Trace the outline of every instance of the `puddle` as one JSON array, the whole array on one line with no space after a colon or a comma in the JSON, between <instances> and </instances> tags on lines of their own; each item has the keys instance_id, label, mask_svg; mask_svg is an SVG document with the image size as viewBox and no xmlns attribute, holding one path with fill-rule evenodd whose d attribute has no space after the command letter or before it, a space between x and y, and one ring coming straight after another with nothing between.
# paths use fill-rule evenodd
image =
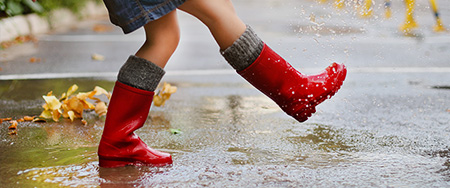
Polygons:
<instances>
[{"instance_id":1,"label":"puddle","mask_svg":"<svg viewBox=\"0 0 450 188\"><path fill-rule=\"evenodd\" d=\"M444 85L439 85L435 86L431 86L432 89L437 89L446 90L450 90L450 86Z\"/></svg>"},{"instance_id":2,"label":"puddle","mask_svg":"<svg viewBox=\"0 0 450 188\"><path fill-rule=\"evenodd\" d=\"M171 166L159 168L147 167L127 167L111 169L99 168L96 151L103 127L104 120L89 112L85 114L86 125L78 121L73 122L68 121L41 123L20 123L17 135L8 135L6 130L0 132L0 147L1 153L0 180L3 185L10 187L140 187L296 187L302 186L311 187L348 186L369 187L378 186L385 187L422 186L433 185L442 187L450 185L448 151L444 149L429 155L423 149L443 142L427 138L416 139L416 137L377 129L381 124L367 122L363 125L353 125L336 119L319 123L299 123L288 117L271 101L241 83L215 84L203 87L190 83L174 83L180 88L163 107L152 107L147 123L136 132L147 144L156 149L171 153L175 163ZM14 105L0 110L1 113L19 116L39 110L42 101L39 96L53 89L55 93L63 92L73 83L79 84L81 91L90 89L97 85L107 88L112 87L113 82L88 80L58 81L58 87L51 88L46 80L32 81L4 82L1 101ZM29 88L35 88L33 94L21 95L25 99L15 98L14 93L26 92ZM21 111L21 105L32 104L29 111ZM180 134L171 133L171 129L181 130ZM320 117L324 113L319 109L316 116ZM47 85L48 88L34 87L36 85Z\"/></svg>"}]
</instances>

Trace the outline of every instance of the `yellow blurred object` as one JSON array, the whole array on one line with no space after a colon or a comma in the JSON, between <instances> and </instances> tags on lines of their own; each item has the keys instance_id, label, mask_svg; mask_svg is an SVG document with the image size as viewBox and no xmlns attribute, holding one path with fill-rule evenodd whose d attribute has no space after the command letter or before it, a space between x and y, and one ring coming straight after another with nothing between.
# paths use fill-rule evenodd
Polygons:
<instances>
[{"instance_id":1,"label":"yellow blurred object","mask_svg":"<svg viewBox=\"0 0 450 188\"><path fill-rule=\"evenodd\" d=\"M345 0L335 0L334 5L335 8L339 9L343 9L345 5Z\"/></svg>"},{"instance_id":2,"label":"yellow blurred object","mask_svg":"<svg viewBox=\"0 0 450 188\"><path fill-rule=\"evenodd\" d=\"M364 3L364 5L360 8L359 12L360 16L365 18L370 17L373 15L373 10L372 6L373 4L373 0L365 0Z\"/></svg>"},{"instance_id":3,"label":"yellow blurred object","mask_svg":"<svg viewBox=\"0 0 450 188\"><path fill-rule=\"evenodd\" d=\"M437 22L435 26L433 26L433 31L438 32L444 32L448 30L443 26L441 19L437 19L436 22Z\"/></svg>"},{"instance_id":4,"label":"yellow blurred object","mask_svg":"<svg viewBox=\"0 0 450 188\"><path fill-rule=\"evenodd\" d=\"M390 18L392 17L391 5L391 1L389 0L385 0L385 18L389 19Z\"/></svg>"},{"instance_id":5,"label":"yellow blurred object","mask_svg":"<svg viewBox=\"0 0 450 188\"><path fill-rule=\"evenodd\" d=\"M410 33L412 30L418 27L418 25L414 19L413 14L414 12L415 0L405 0L406 8L406 19L403 25L400 26L400 31L401 31L406 34Z\"/></svg>"},{"instance_id":6,"label":"yellow blurred object","mask_svg":"<svg viewBox=\"0 0 450 188\"><path fill-rule=\"evenodd\" d=\"M446 31L446 29L442 23L442 21L439 16L439 13L436 1L434 0L430 0L430 3L434 14L436 19L436 24L437 25L433 26L433 31L438 32L442 32Z\"/></svg>"},{"instance_id":7,"label":"yellow blurred object","mask_svg":"<svg viewBox=\"0 0 450 188\"><path fill-rule=\"evenodd\" d=\"M104 61L105 60L105 56L99 54L95 54L95 53L91 55L92 60L100 61Z\"/></svg>"},{"instance_id":8,"label":"yellow blurred object","mask_svg":"<svg viewBox=\"0 0 450 188\"><path fill-rule=\"evenodd\" d=\"M153 101L154 105L159 107L164 105L166 101L170 99L171 94L175 93L177 91L177 87L172 85L165 82L163 85L163 88L154 96Z\"/></svg>"}]
</instances>

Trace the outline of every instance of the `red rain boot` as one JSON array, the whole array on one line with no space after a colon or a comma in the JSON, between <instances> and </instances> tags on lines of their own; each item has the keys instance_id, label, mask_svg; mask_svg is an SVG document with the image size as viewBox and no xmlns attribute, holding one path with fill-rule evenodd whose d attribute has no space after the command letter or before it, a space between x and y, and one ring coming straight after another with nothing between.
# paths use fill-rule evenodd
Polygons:
<instances>
[{"instance_id":1,"label":"red rain boot","mask_svg":"<svg viewBox=\"0 0 450 188\"><path fill-rule=\"evenodd\" d=\"M173 163L170 154L155 150L147 146L134 132L136 130L142 127L148 116L152 101L154 92L139 89L117 82L116 82L111 100L109 105L102 137L98 148L99 164L100 167L119 167L129 165L138 165L161 166Z\"/></svg>"},{"instance_id":2,"label":"red rain boot","mask_svg":"<svg viewBox=\"0 0 450 188\"><path fill-rule=\"evenodd\" d=\"M335 63L328 67L321 74L307 76L300 73L276 53L265 44L258 58L250 66L243 70L238 72L241 76L274 101L289 115L293 117L300 122L304 122L316 111L315 106L334 95L342 85L346 75L346 69L344 65Z\"/></svg>"}]
</instances>

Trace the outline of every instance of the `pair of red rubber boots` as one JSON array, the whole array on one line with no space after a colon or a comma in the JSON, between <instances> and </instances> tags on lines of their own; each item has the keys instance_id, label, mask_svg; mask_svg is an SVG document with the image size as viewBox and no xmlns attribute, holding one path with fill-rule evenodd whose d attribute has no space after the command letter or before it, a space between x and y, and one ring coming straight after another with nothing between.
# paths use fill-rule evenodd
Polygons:
<instances>
[{"instance_id":1,"label":"pair of red rubber boots","mask_svg":"<svg viewBox=\"0 0 450 188\"><path fill-rule=\"evenodd\" d=\"M288 114L300 122L306 121L315 111L315 106L334 95L341 86L346 76L346 69L344 65L335 63L328 67L321 74L307 76L300 73L265 44L258 58L248 68L237 72L255 87L273 100ZM161 166L172 164L172 159L170 154L154 150L148 146L133 132L143 126L147 118L152 101L154 92L138 89L116 81L116 83L113 94L110 102L103 133L98 150L99 160L100 167L117 167L129 165L140 165Z\"/></svg>"}]
</instances>

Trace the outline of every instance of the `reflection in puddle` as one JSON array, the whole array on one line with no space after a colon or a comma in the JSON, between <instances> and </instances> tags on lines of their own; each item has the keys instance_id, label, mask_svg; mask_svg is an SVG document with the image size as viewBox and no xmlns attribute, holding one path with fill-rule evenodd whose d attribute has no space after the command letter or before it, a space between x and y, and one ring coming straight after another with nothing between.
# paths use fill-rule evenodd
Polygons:
<instances>
[{"instance_id":1,"label":"reflection in puddle","mask_svg":"<svg viewBox=\"0 0 450 188\"><path fill-rule=\"evenodd\" d=\"M22 178L26 180L33 180L32 185L40 185L44 186L50 184L56 184L60 186L83 187L98 186L103 181L99 178L98 171L98 162L92 162L86 164L78 165L58 166L52 167L38 168L34 168L18 172L19 178Z\"/></svg>"},{"instance_id":2,"label":"reflection in puddle","mask_svg":"<svg viewBox=\"0 0 450 188\"><path fill-rule=\"evenodd\" d=\"M56 123L26 123L19 127L18 135L11 137L5 132L0 132L0 149L3 153L0 158L0 176L7 187L53 187L57 186L72 187L199 187L203 186L216 187L328 187L332 185L371 187L375 186L390 187L437 185L441 187L445 184L441 175L449 177L448 149L435 153L432 157L424 156L421 150L423 142L393 134L377 134L376 129L361 129L337 128L333 122L326 122L330 125L306 123L299 123L289 118L267 97L259 95L237 95L233 93L222 94L229 88L222 87L220 91L212 86L208 86L210 92L199 96L196 88L180 87L180 93L184 90L183 95L174 95L171 102L163 108L153 108L146 125L136 133L153 148L171 153L174 160L174 166L161 168L141 167L128 167L108 169L98 167L96 151L104 120L85 113L88 124L84 125L77 121L73 123L64 121ZM183 134L171 134L169 128L180 129ZM11 113L0 108L0 112ZM7 96L12 97L14 92L10 92ZM317 116L324 115L319 111ZM12 98L5 99L14 102Z\"/></svg>"},{"instance_id":3,"label":"reflection in puddle","mask_svg":"<svg viewBox=\"0 0 450 188\"><path fill-rule=\"evenodd\" d=\"M353 150L349 141L344 139L344 133L330 128L324 125L308 124L310 128L298 127L282 131L257 131L251 136L256 137L255 142L259 140L263 140L263 142L259 141L260 144L255 144L248 146L234 146L228 147L228 151L232 157L232 162L237 165L256 164L266 165L269 164L297 164L305 167L316 168L320 166L334 166L340 163L353 160L349 152ZM271 145L271 141L275 140L275 144ZM273 146L267 148L266 145Z\"/></svg>"},{"instance_id":4,"label":"reflection in puddle","mask_svg":"<svg viewBox=\"0 0 450 188\"><path fill-rule=\"evenodd\" d=\"M318 149L323 150L328 152L333 151L347 151L351 149L351 145L350 147L348 142L346 144L342 135L339 131L331 129L332 128L327 126L321 125L317 125L316 127L307 130L303 132L297 132L291 129L292 130L288 131L297 136L289 136L288 139L291 142L295 144L300 144L304 143L314 145Z\"/></svg>"},{"instance_id":5,"label":"reflection in puddle","mask_svg":"<svg viewBox=\"0 0 450 188\"><path fill-rule=\"evenodd\" d=\"M102 168L98 167L98 162L91 162L86 164L76 165L59 166L40 168L34 168L21 171L18 172L19 178L23 180L21 184L30 180L32 181L31 185L38 187L45 187L55 185L69 187L122 187L138 187L145 183L155 175L163 173L171 169L169 167L149 167L141 166L143 167L130 166L115 168Z\"/></svg>"}]
</instances>

